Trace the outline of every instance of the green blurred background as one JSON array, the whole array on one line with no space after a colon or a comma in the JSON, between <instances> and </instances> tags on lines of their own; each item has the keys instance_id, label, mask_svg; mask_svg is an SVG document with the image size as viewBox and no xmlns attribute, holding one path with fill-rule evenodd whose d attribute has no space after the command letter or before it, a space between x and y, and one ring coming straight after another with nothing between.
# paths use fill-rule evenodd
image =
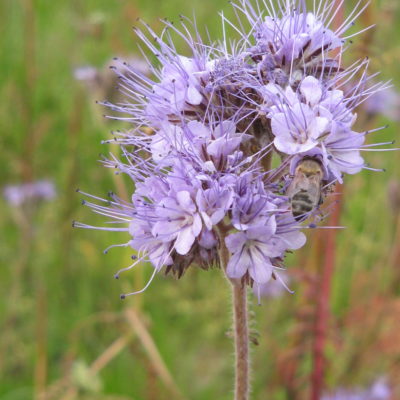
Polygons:
<instances>
[{"instance_id":1,"label":"green blurred background","mask_svg":"<svg viewBox=\"0 0 400 400\"><path fill-rule=\"evenodd\" d=\"M191 15L195 11L201 32L206 24L213 39L221 36L218 10L223 9L226 16L234 16L226 1L142 0L0 0L0 64L1 188L45 179L55 183L57 197L48 201L30 200L16 207L1 197L0 286L0 400L89 399L142 400L185 399L195 400L232 399L232 349L230 333L230 292L220 270L202 271L193 268L179 281L159 274L145 293L121 302L118 294L141 288L151 274L151 268L145 265L115 281L112 274L131 262L129 248L112 249L106 256L101 251L111 244L127 242L123 234L71 229L72 219L100 226L103 220L81 205L76 188L104 197L110 189L124 196L132 190L127 180L100 166L99 156L119 149L101 144L112 129L127 128L126 124L107 121L102 117L103 109L94 102L110 96L115 83L107 68L114 56L129 59L140 57L132 27L140 16L160 33L159 16L178 21L178 14ZM252 304L252 326L259 345L253 345L253 400L300 400L309 398L319 304L325 295L329 301L329 311L325 324L325 378L327 391L340 387L367 387L380 377L386 378L396 400L400 398L400 160L398 152L364 154L371 166L387 169L386 173L363 172L347 179L341 191L341 206L335 214L347 228L333 234L324 229L311 235L307 247L288 259L291 288L297 292L263 300L262 305ZM382 80L392 79L395 86L400 83L400 4L395 0L383 0L374 2L359 21L358 29L376 22L376 28L355 39L352 49L346 53L346 63L367 55L371 57L371 72L381 71ZM390 123L389 129L371 136L370 141L392 140L398 136L396 119L400 119L399 101L394 93L382 97L383 110L392 110L389 117L368 114L360 108L360 130ZM83 66L96 67L96 79L82 79L83 70ZM326 276L326 263L334 265L333 277ZM355 2L346 0L347 12Z\"/></svg>"}]
</instances>

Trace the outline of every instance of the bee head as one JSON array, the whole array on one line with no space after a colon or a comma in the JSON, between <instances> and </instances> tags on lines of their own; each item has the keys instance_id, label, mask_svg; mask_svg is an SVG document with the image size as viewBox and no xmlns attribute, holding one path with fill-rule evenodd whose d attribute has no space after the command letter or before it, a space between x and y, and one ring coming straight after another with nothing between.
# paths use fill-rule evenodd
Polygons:
<instances>
[{"instance_id":1,"label":"bee head","mask_svg":"<svg viewBox=\"0 0 400 400\"><path fill-rule=\"evenodd\" d=\"M296 168L296 172L301 174L305 176L305 177L309 177L317 175L323 175L322 166L318 159L312 158L303 158L298 164Z\"/></svg>"}]
</instances>

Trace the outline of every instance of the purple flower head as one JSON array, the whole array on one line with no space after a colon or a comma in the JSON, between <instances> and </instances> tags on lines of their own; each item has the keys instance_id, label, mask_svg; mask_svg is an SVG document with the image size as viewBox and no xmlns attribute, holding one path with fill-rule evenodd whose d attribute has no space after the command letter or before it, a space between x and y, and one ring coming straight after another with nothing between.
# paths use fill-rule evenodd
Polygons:
<instances>
[{"instance_id":1,"label":"purple flower head","mask_svg":"<svg viewBox=\"0 0 400 400\"><path fill-rule=\"evenodd\" d=\"M183 112L195 111L197 106L206 102L206 98L202 95L204 87L201 84L201 79L213 66L212 61L205 65L199 60L178 55L168 63L164 65L161 71L161 81L153 85L153 92L149 97L149 101L146 110L147 115L150 121L157 126L160 122L168 120L171 115L179 115Z\"/></svg>"},{"instance_id":2,"label":"purple flower head","mask_svg":"<svg viewBox=\"0 0 400 400\"><path fill-rule=\"evenodd\" d=\"M273 266L270 259L281 256L281 250L275 245L277 244L272 238L276 228L274 219L272 217L268 225L251 228L244 232L230 234L226 239L226 244L232 255L227 267L227 275L231 278L236 279L240 279L248 272L250 276L258 285L264 284L270 279L273 271Z\"/></svg>"},{"instance_id":3,"label":"purple flower head","mask_svg":"<svg viewBox=\"0 0 400 400\"><path fill-rule=\"evenodd\" d=\"M343 47L350 35L346 36L345 32L352 26L355 18L365 9L359 2L354 10L341 26L334 30L330 28L339 8L334 1L324 1L316 2L312 11L308 11L305 0L296 0L288 2L279 2L269 1L254 5L248 1L244 0L237 3L233 6L241 12L252 28L251 34L256 42L246 49L253 61L257 63L259 72L272 82L284 86L288 83L293 85L302 80L304 76L314 74L327 79L339 71L340 54L344 51ZM332 50L337 50L339 54L333 55ZM248 39L245 44L250 44Z\"/></svg>"},{"instance_id":4,"label":"purple flower head","mask_svg":"<svg viewBox=\"0 0 400 400\"><path fill-rule=\"evenodd\" d=\"M243 231L247 230L252 226L264 225L270 219L277 207L272 201L271 196L268 195L261 180L252 180L251 175L246 175L239 179L235 191L236 196L232 208L232 224L235 229Z\"/></svg>"},{"instance_id":5,"label":"purple flower head","mask_svg":"<svg viewBox=\"0 0 400 400\"><path fill-rule=\"evenodd\" d=\"M272 131L275 137L274 144L277 149L282 152L291 155L303 153L312 149L318 145L318 140L329 128L329 119L317 112L314 103L318 97L319 93L314 93L309 90L301 91L305 98L305 102L302 102L300 98L294 98L294 92L289 86L285 92L284 103L277 107L273 107L270 114Z\"/></svg>"},{"instance_id":6,"label":"purple flower head","mask_svg":"<svg viewBox=\"0 0 400 400\"><path fill-rule=\"evenodd\" d=\"M219 254L222 246L226 245L231 257L225 268L228 278L253 285L259 297L262 287L273 277L279 279L278 269L282 269L286 252L302 247L306 241L299 222L294 219L295 210L289 188L300 161L310 158L318 160L323 170L321 189L336 181L341 182L345 173L354 174L367 167L360 153L376 145L364 145L366 132L356 133L353 128L356 117L355 109L385 86L371 83L367 73L368 61L358 61L345 70L341 65L343 46L349 37L344 34L364 8L360 2L337 30L330 27L338 11L334 0L319 0L311 11L307 10L305 0L251 2L247 0L241 0L232 6L251 24L247 32L246 23L226 21L242 36L230 45L226 38L217 46L203 42L194 23L183 18L181 30L166 20L164 33L157 35L146 24L144 31L136 30L138 36L158 62L157 66L148 65L153 77L127 64L114 68L120 80L120 90L127 98L126 102L118 104L103 103L113 111L124 115L117 118L132 123L132 130L115 133L116 142L121 146L122 159L113 156L103 164L129 176L135 191L129 202L113 195L108 203L96 197L97 203L84 202L97 213L110 217L112 225L103 230L126 232L131 240L121 245L133 247L137 260L122 272L148 260L154 267L153 276L164 267L179 277L193 264L205 269L220 263ZM185 41L187 53L178 52L174 44L174 34ZM275 152L280 160L277 166L270 166ZM314 208L306 215L313 215L319 201L310 201ZM75 224L82 227L95 228L89 225ZM354 77L358 78L354 85L350 84Z\"/></svg>"},{"instance_id":7,"label":"purple flower head","mask_svg":"<svg viewBox=\"0 0 400 400\"><path fill-rule=\"evenodd\" d=\"M354 174L360 171L365 167L365 163L360 154L364 147L365 133L356 133L352 128L357 115L352 111L366 97L370 95L370 89L353 93L347 97L342 90L331 88L314 77L306 76L301 83L295 93L291 87L287 87L285 91L279 89L273 90L269 88L270 98L274 105L270 107L271 128L274 136L274 144L278 151L294 157L291 162L291 171L293 172L297 162L306 157L318 157L325 171L325 177L327 181L337 180L341 183L343 173Z\"/></svg>"},{"instance_id":8,"label":"purple flower head","mask_svg":"<svg viewBox=\"0 0 400 400\"><path fill-rule=\"evenodd\" d=\"M159 238L164 242L169 242L174 241L174 248L178 254L185 255L189 252L196 238L201 232L203 225L202 217L188 191L179 191L172 196L164 198L157 206L156 215L160 218L154 225L152 229L153 236Z\"/></svg>"},{"instance_id":9,"label":"purple flower head","mask_svg":"<svg viewBox=\"0 0 400 400\"><path fill-rule=\"evenodd\" d=\"M54 199L56 196L56 191L53 182L45 180L39 181L18 185L8 185L3 188L3 193L4 197L9 204L13 206L20 206L28 202L44 200L48 201Z\"/></svg>"},{"instance_id":10,"label":"purple flower head","mask_svg":"<svg viewBox=\"0 0 400 400\"><path fill-rule=\"evenodd\" d=\"M395 88L389 88L383 92L381 91L376 93L367 100L364 105L364 108L370 117L374 117L378 114L381 114L386 117L394 121L399 122L400 120L400 94Z\"/></svg>"},{"instance_id":11,"label":"purple flower head","mask_svg":"<svg viewBox=\"0 0 400 400\"><path fill-rule=\"evenodd\" d=\"M88 85L92 85L98 78L98 71L95 67L88 65L84 65L86 66L80 66L74 69L73 71L73 75L76 80L88 83Z\"/></svg>"},{"instance_id":12,"label":"purple flower head","mask_svg":"<svg viewBox=\"0 0 400 400\"><path fill-rule=\"evenodd\" d=\"M270 202L264 202L264 208L260 207L261 203L256 204L259 208L256 214L263 215L263 218L253 218L247 226L240 225L241 231L227 235L226 242L227 247L232 254L227 267L227 275L233 279L241 279L247 275L255 283L256 287L260 287L270 280L275 268L279 268L280 261L282 260L287 250L292 250L300 248L305 244L306 238L293 218L284 199L278 199L274 208ZM254 213L251 206L249 207L250 215Z\"/></svg>"},{"instance_id":13,"label":"purple flower head","mask_svg":"<svg viewBox=\"0 0 400 400\"><path fill-rule=\"evenodd\" d=\"M392 391L385 378L378 378L369 388L365 389L356 388L351 390L349 389L338 389L334 394L330 395L326 395L322 397L322 400L390 400L392 397Z\"/></svg>"},{"instance_id":14,"label":"purple flower head","mask_svg":"<svg viewBox=\"0 0 400 400\"><path fill-rule=\"evenodd\" d=\"M223 220L231 206L234 198L234 193L231 187L225 184L224 180L220 180L216 182L210 182L210 187L204 190L198 190L196 197L196 202L203 217L206 222L209 229Z\"/></svg>"},{"instance_id":15,"label":"purple flower head","mask_svg":"<svg viewBox=\"0 0 400 400\"><path fill-rule=\"evenodd\" d=\"M365 138L363 134L352 131L336 125L332 129L331 133L326 138L324 142L322 143L323 165L327 167L332 176L342 183L342 173L353 174L360 172L366 164L360 154L360 150L364 144Z\"/></svg>"},{"instance_id":16,"label":"purple flower head","mask_svg":"<svg viewBox=\"0 0 400 400\"><path fill-rule=\"evenodd\" d=\"M258 25L255 35L256 45L252 50L254 56L261 57L261 65L279 70L286 74L290 80L289 75L293 79L299 75L302 76L303 72L309 70L323 66L324 70L328 73L334 68L337 69L337 62L329 58L329 62L323 59L323 54L342 46L344 41L335 33L326 27L319 17L311 13L287 10L288 14L283 14L281 18L268 16Z\"/></svg>"},{"instance_id":17,"label":"purple flower head","mask_svg":"<svg viewBox=\"0 0 400 400\"><path fill-rule=\"evenodd\" d=\"M146 23L143 31L135 27L135 32L151 54L158 58L158 65L154 66L146 59L151 74L154 78L150 78L148 72L144 73L130 65L126 63L112 67L120 80L120 90L130 101L118 104L102 103L112 110L130 116L121 118L125 121L129 121L140 127L144 126L157 128L166 121L179 125L183 120L199 120L202 113L207 107L209 96L205 89L210 74L213 70L215 62L215 52L212 47L205 46L196 30L196 25L182 19L181 23L184 33L167 20L162 20L166 28L161 35L157 35ZM181 55L175 47L172 36L184 37L190 55ZM187 35L192 28L194 35ZM110 117L119 119L114 116Z\"/></svg>"},{"instance_id":18,"label":"purple flower head","mask_svg":"<svg viewBox=\"0 0 400 400\"><path fill-rule=\"evenodd\" d=\"M279 271L281 272L274 271L272 278L273 278L266 283L257 287L255 286L253 287L253 291L255 295L265 298L278 298L284 295L287 291L287 284L291 281L290 276L286 271Z\"/></svg>"},{"instance_id":19,"label":"purple flower head","mask_svg":"<svg viewBox=\"0 0 400 400\"><path fill-rule=\"evenodd\" d=\"M171 255L171 243L161 240L153 235L151 224L145 220L140 220L135 218L131 222L129 228L129 233L133 238L128 244L139 253L148 255L148 260L152 263L156 270L160 270L163 265L171 265L173 262Z\"/></svg>"},{"instance_id":20,"label":"purple flower head","mask_svg":"<svg viewBox=\"0 0 400 400\"><path fill-rule=\"evenodd\" d=\"M180 160L180 162L185 162L185 168L191 169L195 170L199 179L205 179L216 174L231 172L245 163L243 153L240 149L240 146L248 141L251 136L238 132L234 122L227 120L221 122L217 121L207 124L194 120L185 123L181 126L174 125L168 122L164 122L158 131L153 135L150 150L152 154L153 160L161 166L169 166L176 164L176 160ZM203 173L203 177L199 176Z\"/></svg>"}]
</instances>

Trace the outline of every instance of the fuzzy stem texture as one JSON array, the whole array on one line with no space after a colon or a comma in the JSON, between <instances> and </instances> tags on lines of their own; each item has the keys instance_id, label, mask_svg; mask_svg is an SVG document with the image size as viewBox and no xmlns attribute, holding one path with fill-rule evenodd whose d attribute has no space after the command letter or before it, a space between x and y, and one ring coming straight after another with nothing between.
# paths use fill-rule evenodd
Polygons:
<instances>
[{"instance_id":1,"label":"fuzzy stem texture","mask_svg":"<svg viewBox=\"0 0 400 400\"><path fill-rule=\"evenodd\" d=\"M235 395L234 400L248 400L249 396L249 330L248 326L247 293L245 284L238 280L228 278L226 274L226 268L229 261L230 254L225 244L225 238L228 228L220 226L218 231L220 240L219 256L221 268L225 273L225 275L230 283L232 288L233 318L234 328L235 358Z\"/></svg>"},{"instance_id":2,"label":"fuzzy stem texture","mask_svg":"<svg viewBox=\"0 0 400 400\"><path fill-rule=\"evenodd\" d=\"M235 348L235 400L248 400L249 390L249 334L247 308L247 297L246 286L238 281L232 284L233 292L234 322Z\"/></svg>"}]
</instances>

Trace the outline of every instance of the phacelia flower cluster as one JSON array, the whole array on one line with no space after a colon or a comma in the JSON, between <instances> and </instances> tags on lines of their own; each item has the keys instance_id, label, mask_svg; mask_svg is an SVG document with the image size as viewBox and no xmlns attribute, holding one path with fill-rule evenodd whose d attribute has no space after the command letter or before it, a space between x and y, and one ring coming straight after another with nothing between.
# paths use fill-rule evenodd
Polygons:
<instances>
[{"instance_id":1,"label":"phacelia flower cluster","mask_svg":"<svg viewBox=\"0 0 400 400\"><path fill-rule=\"evenodd\" d=\"M53 182L49 180L41 180L33 182L16 185L8 185L3 188L3 194L5 199L9 204L13 206L18 207L30 202L47 201L53 200L56 196L56 190Z\"/></svg>"},{"instance_id":2,"label":"phacelia flower cluster","mask_svg":"<svg viewBox=\"0 0 400 400\"><path fill-rule=\"evenodd\" d=\"M304 0L253 3L243 0L233 5L240 21L229 21L222 17L224 26L229 24L239 36L235 42L225 38L220 44L203 43L194 23L182 18L182 30L165 20L165 29L159 37L146 24L144 31L137 30L137 35L159 61L158 66L149 65L153 78L125 65L122 69L114 68L120 80L120 89L128 100L122 104L104 103L113 111L122 114L120 118L133 124L128 132L115 134L123 155L104 161L105 165L128 175L136 189L128 202L112 194L109 200L85 203L98 213L108 216L119 225L102 229L127 232L131 239L125 244L135 250L134 263L117 274L148 260L154 267L153 276L162 269L180 277L191 264L206 269L212 266L221 266L229 279L249 284L259 296L261 288L272 278L279 280L286 252L302 247L306 240L302 229L316 226L322 212L317 205L323 202L326 189L347 174L354 174L368 167L360 153L373 145L365 145L366 132L356 132L356 107L384 88L382 84L371 84L367 74L368 60L361 60L346 68L342 65L342 56L352 35L346 33L364 8L360 2L346 20L332 27L338 13L335 1L321 0L309 11ZM299 167L305 160L312 160L321 173L312 177ZM185 41L187 50L184 56L174 47L174 35ZM302 213L292 213L293 203ZM280 163L270 163L275 154Z\"/></svg>"},{"instance_id":3,"label":"phacelia flower cluster","mask_svg":"<svg viewBox=\"0 0 400 400\"><path fill-rule=\"evenodd\" d=\"M385 377L374 380L371 386L366 389L355 388L351 390L352 389L347 389L339 388L334 394L330 395L324 395L321 400L389 400L392 398L393 392Z\"/></svg>"}]
</instances>

